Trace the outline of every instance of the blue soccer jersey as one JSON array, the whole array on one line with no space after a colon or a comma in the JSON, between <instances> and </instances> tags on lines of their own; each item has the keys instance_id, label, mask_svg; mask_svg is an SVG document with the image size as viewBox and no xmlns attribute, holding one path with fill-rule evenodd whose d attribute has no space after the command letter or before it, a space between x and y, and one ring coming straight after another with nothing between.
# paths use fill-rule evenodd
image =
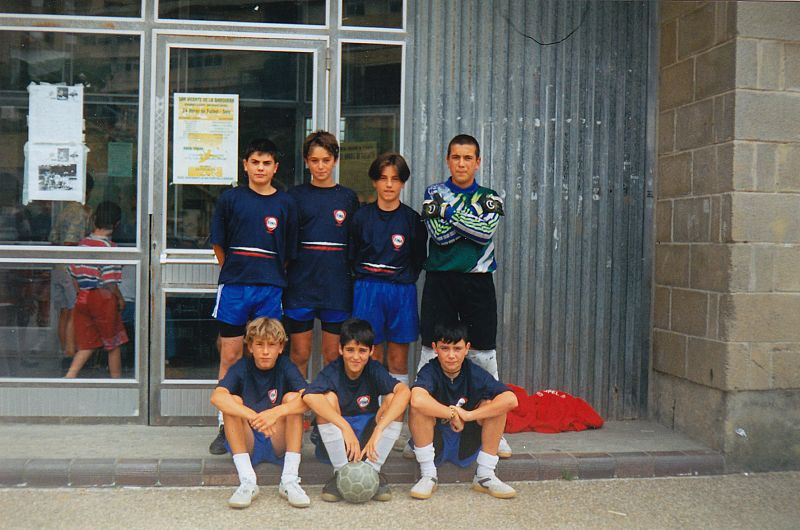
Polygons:
<instances>
[{"instance_id":1,"label":"blue soccer jersey","mask_svg":"<svg viewBox=\"0 0 800 530\"><path fill-rule=\"evenodd\" d=\"M375 202L365 206L358 210L353 217L350 229L351 236L349 252L356 278L368 278L399 283L416 283L426 257L427 231L419 215L411 208L403 204L393 211L382 211Z\"/></svg>"},{"instance_id":2,"label":"blue soccer jersey","mask_svg":"<svg viewBox=\"0 0 800 530\"><path fill-rule=\"evenodd\" d=\"M225 388L233 395L240 396L246 406L257 412L272 408L281 404L285 394L289 392L297 392L307 387L307 383L295 365L284 355L279 355L274 368L267 370L261 370L256 366L252 356L246 356L242 358L230 368L223 379L219 381L218 386Z\"/></svg>"},{"instance_id":3,"label":"blue soccer jersey","mask_svg":"<svg viewBox=\"0 0 800 530\"><path fill-rule=\"evenodd\" d=\"M337 394L341 416L353 416L368 413L375 413L379 408L378 397L393 392L399 381L391 376L387 370L377 361L370 359L359 377L353 380L348 377L345 371L343 359L339 357L327 365L316 377L306 390L306 394L322 394L332 391Z\"/></svg>"},{"instance_id":4,"label":"blue soccer jersey","mask_svg":"<svg viewBox=\"0 0 800 530\"><path fill-rule=\"evenodd\" d=\"M448 406L452 405L459 406L467 410L474 410L482 400L490 400L510 389L496 380L486 371L468 359L464 359L461 370L456 378L452 379L444 373L439 362L438 358L434 358L425 365L418 373L412 387L420 387L429 392L438 402Z\"/></svg>"},{"instance_id":5,"label":"blue soccer jersey","mask_svg":"<svg viewBox=\"0 0 800 530\"><path fill-rule=\"evenodd\" d=\"M211 243L222 247L225 253L225 260L219 275L219 284L265 284L283 288L287 286L286 263L294 257L297 243L297 209L294 199L287 193L278 190L270 195L260 195L244 185L226 191L218 198L211 225Z\"/></svg>"},{"instance_id":6,"label":"blue soccer jersey","mask_svg":"<svg viewBox=\"0 0 800 530\"><path fill-rule=\"evenodd\" d=\"M358 208L358 198L353 191L338 184L329 188L318 187L307 183L290 188L289 193L293 196L298 206L299 234L299 246L295 260L289 265L288 282L283 304L287 309L301 308L328 309L350 312L351 308L351 284L348 259L348 228L353 215Z\"/></svg>"}]
</instances>

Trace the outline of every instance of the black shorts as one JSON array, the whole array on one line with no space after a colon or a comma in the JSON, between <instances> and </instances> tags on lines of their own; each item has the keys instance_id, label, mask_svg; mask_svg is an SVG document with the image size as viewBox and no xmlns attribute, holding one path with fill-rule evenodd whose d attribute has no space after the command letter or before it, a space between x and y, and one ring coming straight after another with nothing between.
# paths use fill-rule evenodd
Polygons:
<instances>
[{"instance_id":1,"label":"black shorts","mask_svg":"<svg viewBox=\"0 0 800 530\"><path fill-rule=\"evenodd\" d=\"M492 273L431 272L427 272L422 295L420 325L422 345L429 347L434 340L434 329L437 324L454 324L460 322L468 326L469 340L473 349L480 350L491 350L496 348L497 318L497 302Z\"/></svg>"},{"instance_id":2,"label":"black shorts","mask_svg":"<svg viewBox=\"0 0 800 530\"><path fill-rule=\"evenodd\" d=\"M475 421L471 422L466 422L458 438L458 451L457 453L459 462L453 462L460 465L464 465L475 457L482 444L482 426ZM436 466L440 465L444 460L446 451L444 447L445 439L442 434L440 428L434 428L434 437L433 442L436 458ZM449 429L449 426L443 426L442 429Z\"/></svg>"}]
</instances>

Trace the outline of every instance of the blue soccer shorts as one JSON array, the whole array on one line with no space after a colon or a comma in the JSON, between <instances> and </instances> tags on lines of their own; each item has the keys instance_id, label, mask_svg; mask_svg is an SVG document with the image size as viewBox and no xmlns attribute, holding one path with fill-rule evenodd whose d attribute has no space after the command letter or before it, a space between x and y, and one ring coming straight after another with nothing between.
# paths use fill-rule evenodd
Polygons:
<instances>
[{"instance_id":1,"label":"blue soccer shorts","mask_svg":"<svg viewBox=\"0 0 800 530\"><path fill-rule=\"evenodd\" d=\"M461 432L454 432L450 427L449 423L443 424L438 422L434 430L434 439L433 443L435 452L434 464L438 467L443 463L448 461L460 467L466 467L472 464L476 460L482 444L482 427L476 422L467 422Z\"/></svg>"},{"instance_id":2,"label":"blue soccer shorts","mask_svg":"<svg viewBox=\"0 0 800 530\"><path fill-rule=\"evenodd\" d=\"M301 333L312 330L315 318L320 320L323 331L339 335L342 323L350 317L350 313L345 311L330 309L303 308L296 308L286 309L284 313L285 317L285 325L287 330L290 334L297 333Z\"/></svg>"},{"instance_id":3,"label":"blue soccer shorts","mask_svg":"<svg viewBox=\"0 0 800 530\"><path fill-rule=\"evenodd\" d=\"M253 430L254 441L253 450L251 456L251 464L254 466L262 462L266 462L282 466L284 462L284 457L278 457L275 453L270 438L266 437L262 432ZM225 446L228 452L232 452L226 439Z\"/></svg>"},{"instance_id":4,"label":"blue soccer shorts","mask_svg":"<svg viewBox=\"0 0 800 530\"><path fill-rule=\"evenodd\" d=\"M354 289L353 316L368 321L372 326L375 333L375 344L380 344L386 341L401 344L414 342L417 338L419 333L419 316L417 310L417 292L415 284L403 284L367 279L360 279L355 282Z\"/></svg>"},{"instance_id":5,"label":"blue soccer shorts","mask_svg":"<svg viewBox=\"0 0 800 530\"><path fill-rule=\"evenodd\" d=\"M342 416L349 423L358 439L362 449L372 435L376 424L375 419L375 413L367 413L350 416ZM327 450L322 440L317 426L315 425L311 433L310 440L315 444L315 455L318 461L331 465Z\"/></svg>"},{"instance_id":6,"label":"blue soccer shorts","mask_svg":"<svg viewBox=\"0 0 800 530\"><path fill-rule=\"evenodd\" d=\"M282 299L283 289L275 286L263 285L219 284L218 289L216 303L212 316L218 320L234 326L244 326L248 321L258 317L264 317L280 319L282 314Z\"/></svg>"}]
</instances>

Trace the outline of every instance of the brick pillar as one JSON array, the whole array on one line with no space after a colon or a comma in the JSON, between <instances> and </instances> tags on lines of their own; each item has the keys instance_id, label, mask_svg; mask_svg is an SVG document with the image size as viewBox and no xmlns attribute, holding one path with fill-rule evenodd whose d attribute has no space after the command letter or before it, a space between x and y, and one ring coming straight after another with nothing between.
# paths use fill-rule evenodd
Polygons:
<instances>
[{"instance_id":1,"label":"brick pillar","mask_svg":"<svg viewBox=\"0 0 800 530\"><path fill-rule=\"evenodd\" d=\"M779 469L800 467L800 3L722 2L680 2L662 2L660 9L660 60L657 188L654 271L651 408L654 418L723 451L733 469Z\"/></svg>"}]
</instances>

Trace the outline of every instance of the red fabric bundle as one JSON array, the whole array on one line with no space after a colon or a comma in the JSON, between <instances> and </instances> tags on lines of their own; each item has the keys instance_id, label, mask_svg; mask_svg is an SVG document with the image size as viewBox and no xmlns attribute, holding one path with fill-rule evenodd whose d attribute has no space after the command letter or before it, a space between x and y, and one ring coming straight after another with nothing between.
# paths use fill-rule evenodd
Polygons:
<instances>
[{"instance_id":1,"label":"red fabric bundle","mask_svg":"<svg viewBox=\"0 0 800 530\"><path fill-rule=\"evenodd\" d=\"M588 428L600 428L605 421L585 400L557 390L542 390L528 396L526 389L510 384L506 384L518 398L518 406L507 414L505 432L510 433L532 431L543 433L555 433L567 431L582 431Z\"/></svg>"}]
</instances>

